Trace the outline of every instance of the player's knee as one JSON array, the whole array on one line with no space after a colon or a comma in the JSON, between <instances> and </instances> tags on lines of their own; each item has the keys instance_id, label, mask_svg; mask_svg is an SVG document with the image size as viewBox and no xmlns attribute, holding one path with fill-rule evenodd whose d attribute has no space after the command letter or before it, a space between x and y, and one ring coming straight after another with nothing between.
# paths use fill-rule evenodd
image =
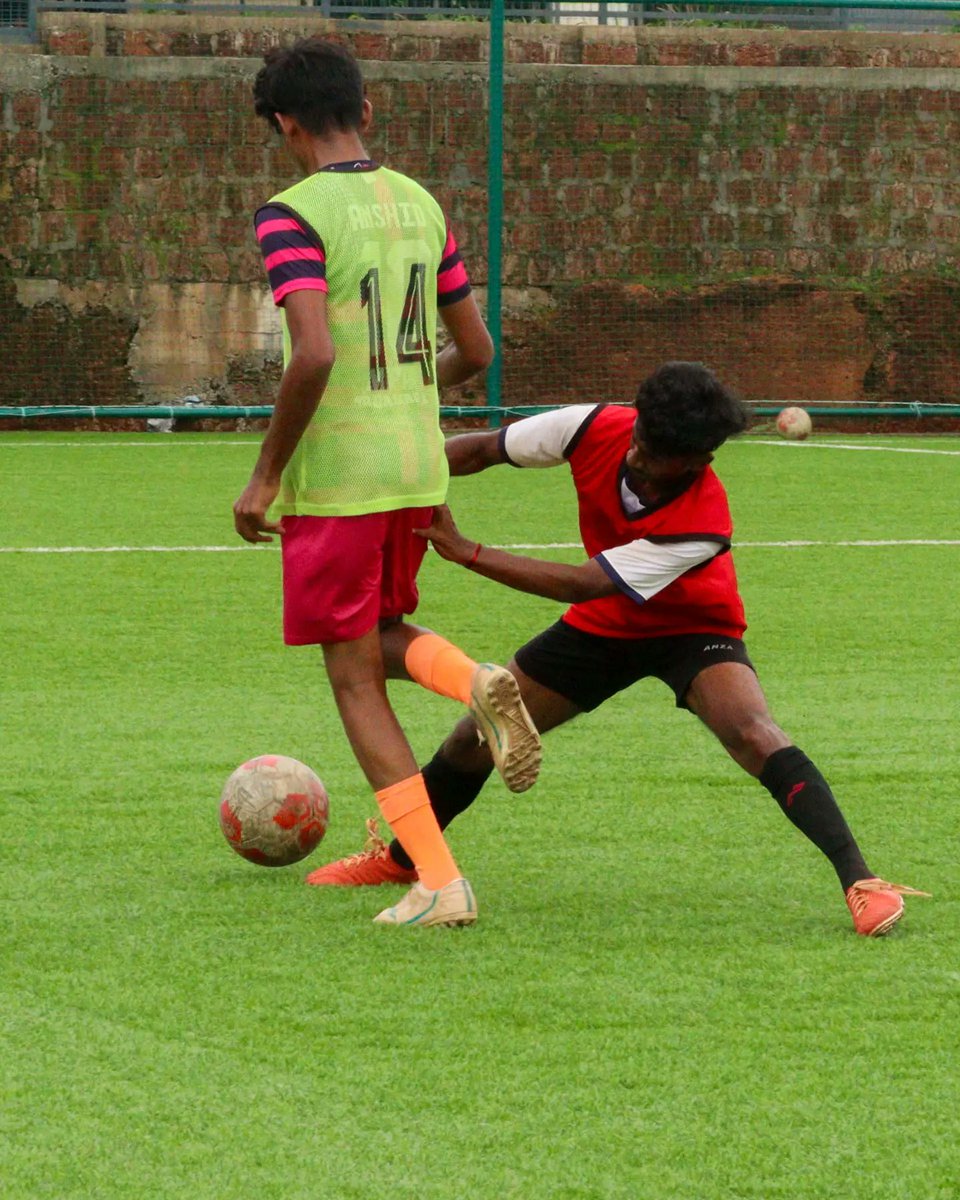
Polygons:
<instances>
[{"instance_id":1,"label":"player's knee","mask_svg":"<svg viewBox=\"0 0 960 1200\"><path fill-rule=\"evenodd\" d=\"M769 715L765 713L750 713L743 716L733 727L724 739L725 745L737 759L755 765L758 771L765 760L778 749L790 742Z\"/></svg>"},{"instance_id":2,"label":"player's knee","mask_svg":"<svg viewBox=\"0 0 960 1200\"><path fill-rule=\"evenodd\" d=\"M328 672L328 677L336 704L340 710L362 708L368 709L373 720L373 714L382 714L385 709L391 709L386 689L386 681L381 671L377 670L353 669L347 667Z\"/></svg>"}]
</instances>

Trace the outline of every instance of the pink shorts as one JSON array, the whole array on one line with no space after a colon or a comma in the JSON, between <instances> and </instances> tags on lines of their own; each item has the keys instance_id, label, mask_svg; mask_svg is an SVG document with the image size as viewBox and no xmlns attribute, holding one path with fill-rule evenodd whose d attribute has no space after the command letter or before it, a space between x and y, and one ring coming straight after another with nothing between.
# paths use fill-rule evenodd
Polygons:
<instances>
[{"instance_id":1,"label":"pink shorts","mask_svg":"<svg viewBox=\"0 0 960 1200\"><path fill-rule=\"evenodd\" d=\"M335 643L357 639L372 630L380 620L414 612L420 599L415 579L427 548L427 541L412 531L430 525L435 510L432 506L353 516L286 516L282 519L283 607L284 643L291 645Z\"/></svg>"}]
</instances>

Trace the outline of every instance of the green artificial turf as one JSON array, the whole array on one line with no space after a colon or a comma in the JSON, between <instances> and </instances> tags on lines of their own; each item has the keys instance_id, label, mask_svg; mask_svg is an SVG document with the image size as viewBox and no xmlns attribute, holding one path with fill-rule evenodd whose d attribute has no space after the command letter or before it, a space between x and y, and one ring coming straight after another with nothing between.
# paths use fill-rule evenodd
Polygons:
<instances>
[{"instance_id":1,"label":"green artificial turf","mask_svg":"<svg viewBox=\"0 0 960 1200\"><path fill-rule=\"evenodd\" d=\"M543 777L533 792L512 798L497 780L451 830L451 841L480 898L481 921L466 931L375 928L370 918L400 892L308 889L306 869L360 848L373 802L341 734L317 652L280 645L278 551L0 554L0 1033L0 1194L13 1199L188 1200L800 1200L869 1195L891 1200L955 1200L960 1197L956 809L960 768L956 628L959 545L839 546L854 539L960 539L960 440L842 437L796 447L745 439L717 456L734 507L750 647L776 717L826 773L876 872L927 891L888 940L857 939L830 867L660 684L645 682L547 738ZM237 546L229 510L255 458L256 437L22 433L0 436L0 547ZM271 872L231 853L217 827L221 783L240 761L267 751L307 760L327 782L333 813L327 838L307 864ZM548 601L511 592L429 555L423 569L420 619L480 658L503 659L562 611ZM566 472L502 470L454 482L450 501L464 533L495 544L575 542L576 506ZM418 756L428 757L459 715L452 703L397 684L391 690ZM577 562L576 549L529 551Z\"/></svg>"}]
</instances>

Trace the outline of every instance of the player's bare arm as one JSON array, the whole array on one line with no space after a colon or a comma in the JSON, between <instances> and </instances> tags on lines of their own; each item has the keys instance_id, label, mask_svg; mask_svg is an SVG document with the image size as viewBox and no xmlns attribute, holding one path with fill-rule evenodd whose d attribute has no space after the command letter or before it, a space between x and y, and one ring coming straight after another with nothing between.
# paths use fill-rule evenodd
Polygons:
<instances>
[{"instance_id":1,"label":"player's bare arm","mask_svg":"<svg viewBox=\"0 0 960 1200\"><path fill-rule=\"evenodd\" d=\"M502 452L499 431L493 430L460 434L446 440L445 449L451 476L461 476L474 474L506 461Z\"/></svg>"},{"instance_id":2,"label":"player's bare arm","mask_svg":"<svg viewBox=\"0 0 960 1200\"><path fill-rule=\"evenodd\" d=\"M517 590L567 603L577 603L615 594L619 590L596 561L590 560L577 566L517 555L488 547L463 536L458 529L448 508L445 504L437 509L431 527L416 532L429 539L442 558L469 567L476 573Z\"/></svg>"},{"instance_id":3,"label":"player's bare arm","mask_svg":"<svg viewBox=\"0 0 960 1200\"><path fill-rule=\"evenodd\" d=\"M292 291L284 302L291 341L291 356L282 378L273 414L251 479L234 506L235 527L240 536L252 543L273 541L272 534L280 532L279 524L267 520L266 513L278 493L282 471L289 461L322 397L335 357L326 317L326 298L323 292L312 290Z\"/></svg>"},{"instance_id":4,"label":"player's bare arm","mask_svg":"<svg viewBox=\"0 0 960 1200\"><path fill-rule=\"evenodd\" d=\"M494 345L472 292L460 300L440 308L438 314L450 336L451 340L438 355L436 361L438 386L442 389L462 383L487 368L494 359Z\"/></svg>"}]
</instances>

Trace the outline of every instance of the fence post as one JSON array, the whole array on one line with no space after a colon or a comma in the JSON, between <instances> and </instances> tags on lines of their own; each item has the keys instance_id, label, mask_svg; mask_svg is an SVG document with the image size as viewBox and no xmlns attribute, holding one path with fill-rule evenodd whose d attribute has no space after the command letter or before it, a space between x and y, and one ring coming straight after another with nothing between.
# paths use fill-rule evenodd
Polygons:
<instances>
[{"instance_id":1,"label":"fence post","mask_svg":"<svg viewBox=\"0 0 960 1200\"><path fill-rule=\"evenodd\" d=\"M503 172L504 55L505 27L504 0L491 0L490 21L488 108L488 259L487 321L495 349L494 361L486 373L487 407L501 406L502 356L502 290ZM499 427L503 416L498 412L489 415L490 427Z\"/></svg>"}]
</instances>

